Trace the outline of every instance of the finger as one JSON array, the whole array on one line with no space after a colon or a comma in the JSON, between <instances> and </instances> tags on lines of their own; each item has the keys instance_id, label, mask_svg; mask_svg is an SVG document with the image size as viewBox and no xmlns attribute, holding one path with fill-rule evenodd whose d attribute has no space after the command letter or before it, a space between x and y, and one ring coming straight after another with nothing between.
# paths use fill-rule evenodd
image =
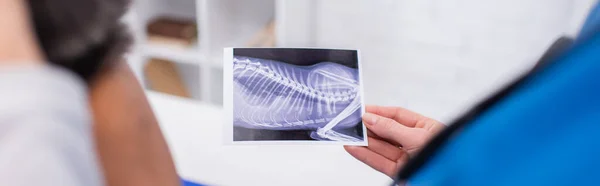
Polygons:
<instances>
[{"instance_id":1,"label":"finger","mask_svg":"<svg viewBox=\"0 0 600 186\"><path fill-rule=\"evenodd\" d=\"M376 153L365 147L355 146L344 146L345 150L354 157L372 168L387 175L391 177L396 173L397 169L397 163L386 158L381 155Z\"/></svg>"},{"instance_id":2,"label":"finger","mask_svg":"<svg viewBox=\"0 0 600 186\"><path fill-rule=\"evenodd\" d=\"M368 140L368 144L367 148L374 152L379 154L390 160L395 162L401 158L406 155L404 151L398 147L391 144L387 142L377 139L369 137Z\"/></svg>"},{"instance_id":3,"label":"finger","mask_svg":"<svg viewBox=\"0 0 600 186\"><path fill-rule=\"evenodd\" d=\"M394 120L399 123L409 127L415 127L419 121L426 117L419 114L409 110L403 108L397 107L388 107L369 105L370 106L366 106L366 112L371 113L385 117Z\"/></svg>"},{"instance_id":4,"label":"finger","mask_svg":"<svg viewBox=\"0 0 600 186\"><path fill-rule=\"evenodd\" d=\"M370 137L377 139L382 139L382 138L378 136L370 130L367 129L367 136Z\"/></svg>"},{"instance_id":5,"label":"finger","mask_svg":"<svg viewBox=\"0 0 600 186\"><path fill-rule=\"evenodd\" d=\"M367 129L367 136L378 140L385 141L390 144L396 147L402 147L402 145L401 145L396 142L391 141L387 141L383 138L377 135L371 131L372 130Z\"/></svg>"},{"instance_id":6,"label":"finger","mask_svg":"<svg viewBox=\"0 0 600 186\"><path fill-rule=\"evenodd\" d=\"M376 135L388 141L399 144L405 147L408 146L413 146L418 143L422 138L422 134L417 131L417 129L409 127L402 125L395 121L389 118L383 117L374 114L368 113L363 114L363 122L366 123L366 127Z\"/></svg>"},{"instance_id":7,"label":"finger","mask_svg":"<svg viewBox=\"0 0 600 186\"><path fill-rule=\"evenodd\" d=\"M396 169L397 171L400 170L409 162L410 158L409 153L403 149L400 150L403 152L403 156L402 156L397 160L396 161Z\"/></svg>"}]
</instances>

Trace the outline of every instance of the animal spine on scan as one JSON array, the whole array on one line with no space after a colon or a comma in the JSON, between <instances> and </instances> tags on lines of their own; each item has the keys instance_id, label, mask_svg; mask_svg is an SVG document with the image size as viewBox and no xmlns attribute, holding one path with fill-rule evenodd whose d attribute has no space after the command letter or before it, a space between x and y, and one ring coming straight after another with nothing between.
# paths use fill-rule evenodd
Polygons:
<instances>
[{"instance_id":1,"label":"animal spine on scan","mask_svg":"<svg viewBox=\"0 0 600 186\"><path fill-rule=\"evenodd\" d=\"M276 61L237 56L235 56L233 67L234 89L234 125L248 128L278 130L321 130L321 135L333 134L330 130L354 127L360 120L360 100L358 78L358 70L334 63L324 62L310 66L297 66Z\"/></svg>"}]
</instances>

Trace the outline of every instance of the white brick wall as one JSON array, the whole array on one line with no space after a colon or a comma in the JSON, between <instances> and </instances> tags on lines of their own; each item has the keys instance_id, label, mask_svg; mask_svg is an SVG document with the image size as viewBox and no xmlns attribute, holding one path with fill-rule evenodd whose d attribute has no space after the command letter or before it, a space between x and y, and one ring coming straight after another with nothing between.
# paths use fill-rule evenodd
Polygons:
<instances>
[{"instance_id":1,"label":"white brick wall","mask_svg":"<svg viewBox=\"0 0 600 186\"><path fill-rule=\"evenodd\" d=\"M361 49L366 99L367 104L393 105L406 107L445 122L449 121L494 90L531 66L543 51L561 34L574 34L578 29L584 16L594 0L370 0L331 0L323 1L287 0L283 11L285 23L282 46L308 46L354 48ZM291 14L286 14L285 9L292 9L302 7L310 9L303 11L295 9ZM299 24L294 24L294 19L310 20Z\"/></svg>"}]
</instances>

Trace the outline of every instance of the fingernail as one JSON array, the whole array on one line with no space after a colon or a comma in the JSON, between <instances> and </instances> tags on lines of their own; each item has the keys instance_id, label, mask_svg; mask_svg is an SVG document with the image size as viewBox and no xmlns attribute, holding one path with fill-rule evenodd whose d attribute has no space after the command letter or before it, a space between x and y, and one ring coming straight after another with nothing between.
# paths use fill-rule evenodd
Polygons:
<instances>
[{"instance_id":1,"label":"fingernail","mask_svg":"<svg viewBox=\"0 0 600 186\"><path fill-rule=\"evenodd\" d=\"M371 125L377 124L376 123L378 119L379 118L375 115L370 113L365 113L363 116L363 120L366 124Z\"/></svg>"}]
</instances>

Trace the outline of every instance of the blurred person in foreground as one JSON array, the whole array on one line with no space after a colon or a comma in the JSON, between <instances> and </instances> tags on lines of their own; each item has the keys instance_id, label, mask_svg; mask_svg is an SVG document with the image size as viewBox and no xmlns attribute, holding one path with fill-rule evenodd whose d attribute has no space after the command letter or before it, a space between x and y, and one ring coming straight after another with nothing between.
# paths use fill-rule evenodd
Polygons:
<instances>
[{"instance_id":1,"label":"blurred person in foreground","mask_svg":"<svg viewBox=\"0 0 600 186\"><path fill-rule=\"evenodd\" d=\"M127 186L179 185L180 181L166 143L141 87L122 58L129 45L129 35L119 21L130 2L126 0L0 0L0 68L0 185L59 185L63 186L96 185Z\"/></svg>"},{"instance_id":2,"label":"blurred person in foreground","mask_svg":"<svg viewBox=\"0 0 600 186\"><path fill-rule=\"evenodd\" d=\"M497 185L598 185L600 158L600 4L596 4L590 13L577 39L562 37L555 42L541 58L533 69L476 106L447 127L432 119L398 107L367 106L363 119L369 132L368 147L344 147L348 152L357 159L394 179L394 184L406 184L411 186L430 185L486 186Z\"/></svg>"}]
</instances>

